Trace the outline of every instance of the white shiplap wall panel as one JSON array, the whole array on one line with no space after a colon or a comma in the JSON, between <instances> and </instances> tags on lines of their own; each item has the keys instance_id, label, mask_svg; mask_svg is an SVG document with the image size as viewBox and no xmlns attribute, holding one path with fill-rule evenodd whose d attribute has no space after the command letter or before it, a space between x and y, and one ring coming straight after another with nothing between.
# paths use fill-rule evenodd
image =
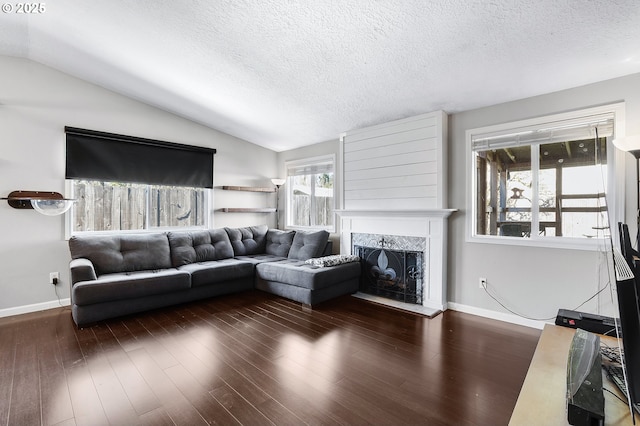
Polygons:
<instances>
[{"instance_id":1,"label":"white shiplap wall panel","mask_svg":"<svg viewBox=\"0 0 640 426\"><path fill-rule=\"evenodd\" d=\"M441 112L436 112L394 121L356 130L350 131L346 133L354 140L369 139L401 133L408 132L408 131L429 129L431 127L436 128L438 124L433 121L429 122L423 120L427 115L438 114Z\"/></svg>"},{"instance_id":2,"label":"white shiplap wall panel","mask_svg":"<svg viewBox=\"0 0 640 426\"><path fill-rule=\"evenodd\" d=\"M369 210L373 211L388 210L390 211L403 209L410 210L420 210L422 207L413 207L416 203L416 198L405 198L403 199L397 199L389 200L385 203L383 205L379 199L373 200L355 200L349 203L358 207L351 207L352 210ZM419 205L420 206L432 206L437 205L437 197L428 198L423 196ZM434 207L424 207L424 209L431 209ZM408 207L398 207L396 206L410 206Z\"/></svg>"},{"instance_id":3,"label":"white shiplap wall panel","mask_svg":"<svg viewBox=\"0 0 640 426\"><path fill-rule=\"evenodd\" d=\"M371 188L372 185L378 188L397 188L407 186L433 186L437 184L437 176L434 172L429 174L421 174L409 176L403 176L384 178L379 178L363 180L352 180L348 182L345 182L344 190L346 191L363 190Z\"/></svg>"},{"instance_id":4,"label":"white shiplap wall panel","mask_svg":"<svg viewBox=\"0 0 640 426\"><path fill-rule=\"evenodd\" d=\"M344 184L346 185L350 182L356 180L370 180L372 185L374 185L374 179L380 178L403 177L410 177L421 174L437 172L437 166L435 162L420 164L402 165L391 167L383 167L372 170L370 169L347 172L343 173L350 176L349 180L345 180ZM375 189L375 185L370 188Z\"/></svg>"},{"instance_id":5,"label":"white shiplap wall panel","mask_svg":"<svg viewBox=\"0 0 640 426\"><path fill-rule=\"evenodd\" d=\"M401 166L413 164L417 164L436 163L430 159L434 156L430 151L417 151L413 152L400 154L397 153L373 158L358 160L353 160L345 164L344 171L352 171L373 169L377 169L385 167Z\"/></svg>"},{"instance_id":6,"label":"white shiplap wall panel","mask_svg":"<svg viewBox=\"0 0 640 426\"><path fill-rule=\"evenodd\" d=\"M399 188L369 189L365 190L345 191L350 194L350 198L354 200L376 200L382 198L389 200L396 199L409 198L436 197L436 189L432 186L405 186Z\"/></svg>"},{"instance_id":7,"label":"white shiplap wall panel","mask_svg":"<svg viewBox=\"0 0 640 426\"><path fill-rule=\"evenodd\" d=\"M419 129L409 130L405 132L387 134L374 137L367 137L360 139L354 136L351 140L349 144L345 146L345 154L357 151L369 150L373 148L391 146L413 141L419 141L431 138L435 139L437 138L435 126ZM365 134L359 136L369 136Z\"/></svg>"},{"instance_id":8,"label":"white shiplap wall panel","mask_svg":"<svg viewBox=\"0 0 640 426\"><path fill-rule=\"evenodd\" d=\"M429 209L446 208L446 142L447 117L444 112L440 111L348 132L341 137L343 182L342 204L344 209L397 209Z\"/></svg>"},{"instance_id":9,"label":"white shiplap wall panel","mask_svg":"<svg viewBox=\"0 0 640 426\"><path fill-rule=\"evenodd\" d=\"M352 151L344 154L345 164L355 161L383 157L396 154L399 152L417 152L437 149L435 138L428 138L419 140L404 142L400 144L390 145L378 147L373 147L356 151Z\"/></svg>"}]
</instances>

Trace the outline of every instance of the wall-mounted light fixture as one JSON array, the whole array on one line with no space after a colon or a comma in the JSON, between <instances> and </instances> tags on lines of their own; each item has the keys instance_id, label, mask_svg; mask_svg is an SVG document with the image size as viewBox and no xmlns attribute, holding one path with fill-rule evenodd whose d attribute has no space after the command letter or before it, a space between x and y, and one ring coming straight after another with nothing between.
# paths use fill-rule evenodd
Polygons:
<instances>
[{"instance_id":1,"label":"wall-mounted light fixture","mask_svg":"<svg viewBox=\"0 0 640 426\"><path fill-rule=\"evenodd\" d=\"M76 200L74 199L66 199L59 192L37 191L30 191L19 190L11 192L7 197L0 198L0 200L7 200L10 206L17 209L34 209L44 215L51 216L60 215L68 211Z\"/></svg>"},{"instance_id":2,"label":"wall-mounted light fixture","mask_svg":"<svg viewBox=\"0 0 640 426\"><path fill-rule=\"evenodd\" d=\"M276 229L279 229L279 192L280 186L282 186L286 181L285 179L279 178L272 178L271 181L276 187Z\"/></svg>"}]
</instances>

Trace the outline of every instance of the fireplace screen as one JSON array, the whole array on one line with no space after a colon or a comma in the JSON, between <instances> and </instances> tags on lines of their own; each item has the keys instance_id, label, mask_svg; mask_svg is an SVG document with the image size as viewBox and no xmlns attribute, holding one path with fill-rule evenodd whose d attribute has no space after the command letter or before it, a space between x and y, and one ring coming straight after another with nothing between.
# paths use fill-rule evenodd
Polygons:
<instances>
[{"instance_id":1,"label":"fireplace screen","mask_svg":"<svg viewBox=\"0 0 640 426\"><path fill-rule=\"evenodd\" d=\"M390 249L353 245L354 253L361 258L362 270L360 288L362 292L392 299L407 303L422 304L421 298L423 253L416 251L394 250Z\"/></svg>"}]
</instances>

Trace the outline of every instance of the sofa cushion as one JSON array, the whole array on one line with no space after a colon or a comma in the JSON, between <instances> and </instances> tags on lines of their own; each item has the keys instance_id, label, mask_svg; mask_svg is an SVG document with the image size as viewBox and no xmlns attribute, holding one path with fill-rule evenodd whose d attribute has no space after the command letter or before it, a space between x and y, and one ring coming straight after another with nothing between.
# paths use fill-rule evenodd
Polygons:
<instances>
[{"instance_id":1,"label":"sofa cushion","mask_svg":"<svg viewBox=\"0 0 640 426\"><path fill-rule=\"evenodd\" d=\"M266 237L268 229L267 225L259 225L261 226L256 226L240 228L224 228L229 237L235 256L242 255L247 255L265 253L266 243Z\"/></svg>"},{"instance_id":2,"label":"sofa cushion","mask_svg":"<svg viewBox=\"0 0 640 426\"><path fill-rule=\"evenodd\" d=\"M105 274L92 281L83 281L74 285L72 289L72 299L74 304L83 305L135 298L190 289L190 275L186 272L172 268L155 271L141 271L121 273Z\"/></svg>"},{"instance_id":3,"label":"sofa cushion","mask_svg":"<svg viewBox=\"0 0 640 426\"><path fill-rule=\"evenodd\" d=\"M147 233L142 234L94 235L77 235L70 238L69 245L72 259L87 258L93 263L97 275L121 272L127 272L162 269L171 268L171 260L169 244L166 233Z\"/></svg>"},{"instance_id":4,"label":"sofa cushion","mask_svg":"<svg viewBox=\"0 0 640 426\"><path fill-rule=\"evenodd\" d=\"M227 233L224 229L212 229L208 230L187 232L170 232L167 234L171 252L172 266L176 267L192 263L224 259L233 257L233 249Z\"/></svg>"},{"instance_id":5,"label":"sofa cushion","mask_svg":"<svg viewBox=\"0 0 640 426\"><path fill-rule=\"evenodd\" d=\"M235 259L223 259L221 260L189 264L178 267L179 271L185 271L191 273L191 286L196 287L215 284L234 280L246 277L253 277L254 271L254 266L252 263Z\"/></svg>"},{"instance_id":6,"label":"sofa cushion","mask_svg":"<svg viewBox=\"0 0 640 426\"><path fill-rule=\"evenodd\" d=\"M266 238L267 239L265 251L268 254L278 256L287 257L290 251L295 234L295 231L285 231L274 229L269 229Z\"/></svg>"},{"instance_id":7,"label":"sofa cushion","mask_svg":"<svg viewBox=\"0 0 640 426\"><path fill-rule=\"evenodd\" d=\"M329 234L327 231L323 230L312 232L296 232L288 256L291 259L306 260L314 257L318 257L322 255L328 240Z\"/></svg>"},{"instance_id":8,"label":"sofa cushion","mask_svg":"<svg viewBox=\"0 0 640 426\"><path fill-rule=\"evenodd\" d=\"M255 265L265 262L270 262L286 260L287 258L283 256L280 256L268 254L256 254L258 255L236 256L235 259L243 261L249 262Z\"/></svg>"},{"instance_id":9,"label":"sofa cushion","mask_svg":"<svg viewBox=\"0 0 640 426\"><path fill-rule=\"evenodd\" d=\"M256 274L259 279L271 282L276 282L309 289L314 290L328 287L347 280L360 277L361 267L359 263L350 263L328 267L319 267L305 263L305 261L289 259L281 262L269 262L256 265Z\"/></svg>"}]
</instances>

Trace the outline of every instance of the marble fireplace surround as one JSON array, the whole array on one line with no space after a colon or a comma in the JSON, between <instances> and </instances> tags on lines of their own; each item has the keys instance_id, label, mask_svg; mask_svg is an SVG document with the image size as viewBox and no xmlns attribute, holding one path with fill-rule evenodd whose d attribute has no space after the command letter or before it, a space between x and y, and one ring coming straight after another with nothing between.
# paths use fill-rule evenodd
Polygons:
<instances>
[{"instance_id":1,"label":"marble fireplace surround","mask_svg":"<svg viewBox=\"0 0 640 426\"><path fill-rule=\"evenodd\" d=\"M336 211L340 219L340 254L352 254L352 234L378 234L402 237L420 237L425 239L424 256L424 263L425 269L423 275L422 304L423 310L418 311L427 315L434 315L447 309L447 227L448 217L457 209L401 210L396 211L382 210L356 210L351 209ZM417 312L411 305L390 301L390 305L401 309L405 308L410 311ZM374 300L383 303L385 300Z\"/></svg>"}]
</instances>

